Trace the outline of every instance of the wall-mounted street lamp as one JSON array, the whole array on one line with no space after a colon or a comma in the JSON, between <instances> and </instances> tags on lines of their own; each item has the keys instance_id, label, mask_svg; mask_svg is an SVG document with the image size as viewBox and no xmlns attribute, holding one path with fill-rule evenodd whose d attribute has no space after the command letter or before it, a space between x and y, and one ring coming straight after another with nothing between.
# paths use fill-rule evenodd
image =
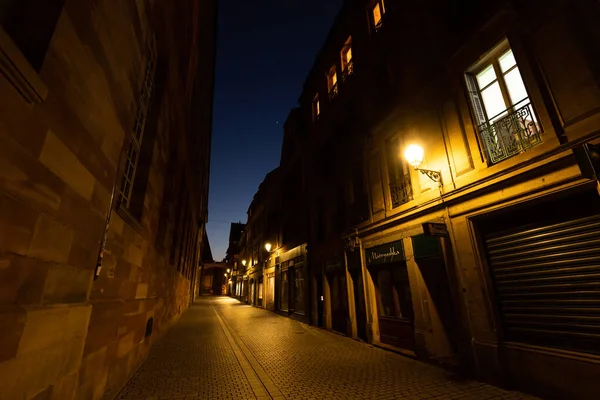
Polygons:
<instances>
[{"instance_id":1,"label":"wall-mounted street lamp","mask_svg":"<svg viewBox=\"0 0 600 400\"><path fill-rule=\"evenodd\" d=\"M245 259L243 260L242 261L242 265L245 266L246 266L247 262Z\"/></svg>"},{"instance_id":2,"label":"wall-mounted street lamp","mask_svg":"<svg viewBox=\"0 0 600 400\"><path fill-rule=\"evenodd\" d=\"M442 176L440 171L428 170L419 168L423 161L424 153L423 148L417 145L413 144L407 147L404 154L405 158L410 165L416 170L422 173L427 176L433 181L437 183L441 186L442 184Z\"/></svg>"},{"instance_id":3,"label":"wall-mounted street lamp","mask_svg":"<svg viewBox=\"0 0 600 400\"><path fill-rule=\"evenodd\" d=\"M226 270L228 274L229 273L230 273L231 270L229 268Z\"/></svg>"},{"instance_id":4,"label":"wall-mounted street lamp","mask_svg":"<svg viewBox=\"0 0 600 400\"><path fill-rule=\"evenodd\" d=\"M272 247L271 243L267 242L266 244L265 242L265 249L267 252L271 252L270 251Z\"/></svg>"}]
</instances>

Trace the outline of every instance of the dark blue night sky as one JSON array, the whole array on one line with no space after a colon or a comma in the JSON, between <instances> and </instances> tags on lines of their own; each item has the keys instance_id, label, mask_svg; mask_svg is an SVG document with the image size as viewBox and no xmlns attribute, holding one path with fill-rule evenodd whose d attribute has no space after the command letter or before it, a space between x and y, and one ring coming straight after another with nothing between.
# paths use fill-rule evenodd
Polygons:
<instances>
[{"instance_id":1,"label":"dark blue night sky","mask_svg":"<svg viewBox=\"0 0 600 400\"><path fill-rule=\"evenodd\" d=\"M343 0L220 0L211 167L208 234L214 258L219 261L224 258L227 246L230 222L246 221L247 209L264 175L278 165L283 135L282 126L290 109L296 105L304 81L341 5Z\"/></svg>"}]
</instances>

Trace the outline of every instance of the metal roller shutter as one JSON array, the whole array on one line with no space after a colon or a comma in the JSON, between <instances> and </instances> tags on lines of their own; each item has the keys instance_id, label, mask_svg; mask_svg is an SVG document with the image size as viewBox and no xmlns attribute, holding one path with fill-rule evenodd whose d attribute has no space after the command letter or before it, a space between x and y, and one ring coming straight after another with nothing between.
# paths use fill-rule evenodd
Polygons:
<instances>
[{"instance_id":1,"label":"metal roller shutter","mask_svg":"<svg viewBox=\"0 0 600 400\"><path fill-rule=\"evenodd\" d=\"M600 214L589 217L560 223L531 225L509 233L485 236L489 265L499 306L505 340L589 353L600 354Z\"/></svg>"}]
</instances>

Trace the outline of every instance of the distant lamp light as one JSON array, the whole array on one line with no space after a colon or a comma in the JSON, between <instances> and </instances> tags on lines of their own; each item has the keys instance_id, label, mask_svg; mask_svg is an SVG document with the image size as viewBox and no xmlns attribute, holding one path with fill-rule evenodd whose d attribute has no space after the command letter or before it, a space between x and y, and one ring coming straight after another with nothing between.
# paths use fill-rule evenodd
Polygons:
<instances>
[{"instance_id":1,"label":"distant lamp light","mask_svg":"<svg viewBox=\"0 0 600 400\"><path fill-rule=\"evenodd\" d=\"M245 259L243 260L242 261L242 265L245 266L246 266L247 262Z\"/></svg>"},{"instance_id":2,"label":"distant lamp light","mask_svg":"<svg viewBox=\"0 0 600 400\"><path fill-rule=\"evenodd\" d=\"M231 270L229 268L226 270L228 274L229 273L230 273Z\"/></svg>"},{"instance_id":3,"label":"distant lamp light","mask_svg":"<svg viewBox=\"0 0 600 400\"><path fill-rule=\"evenodd\" d=\"M267 252L271 252L270 251L272 247L272 245L268 242L266 243L265 244L265 248Z\"/></svg>"},{"instance_id":4,"label":"distant lamp light","mask_svg":"<svg viewBox=\"0 0 600 400\"><path fill-rule=\"evenodd\" d=\"M227 277L227 273L225 273L224 276Z\"/></svg>"},{"instance_id":5,"label":"distant lamp light","mask_svg":"<svg viewBox=\"0 0 600 400\"><path fill-rule=\"evenodd\" d=\"M409 165L410 165L416 170L420 172L428 177L433 181L437 183L441 186L442 184L442 176L440 171L428 170L419 168L423 161L424 155L424 151L422 147L415 144L411 144L405 149L404 156Z\"/></svg>"}]
</instances>

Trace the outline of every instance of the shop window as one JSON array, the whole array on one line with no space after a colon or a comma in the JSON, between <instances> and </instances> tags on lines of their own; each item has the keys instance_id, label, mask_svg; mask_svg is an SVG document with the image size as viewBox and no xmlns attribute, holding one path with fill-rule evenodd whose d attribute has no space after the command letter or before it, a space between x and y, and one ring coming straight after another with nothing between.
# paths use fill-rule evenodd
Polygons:
<instances>
[{"instance_id":1,"label":"shop window","mask_svg":"<svg viewBox=\"0 0 600 400\"><path fill-rule=\"evenodd\" d=\"M337 76L336 66L334 64L330 69L327 76L328 86L328 91L329 99L330 101L338 95L339 91Z\"/></svg>"},{"instance_id":2,"label":"shop window","mask_svg":"<svg viewBox=\"0 0 600 400\"><path fill-rule=\"evenodd\" d=\"M411 294L406 266L394 265L381 267L375 272L377 285L379 309L380 316L383 317L412 320L414 317Z\"/></svg>"},{"instance_id":3,"label":"shop window","mask_svg":"<svg viewBox=\"0 0 600 400\"><path fill-rule=\"evenodd\" d=\"M541 129L536 117L516 60L512 51L505 42L495 49L465 75L466 83L470 96L474 115L481 141L490 164L494 164L511 157L541 143Z\"/></svg>"},{"instance_id":4,"label":"shop window","mask_svg":"<svg viewBox=\"0 0 600 400\"><path fill-rule=\"evenodd\" d=\"M393 209L412 200L413 198L412 187L410 177L410 170L403 156L401 158L400 143L397 136L387 140L386 147L388 152L387 157L387 166L389 178L391 203Z\"/></svg>"},{"instance_id":5,"label":"shop window","mask_svg":"<svg viewBox=\"0 0 600 400\"><path fill-rule=\"evenodd\" d=\"M320 115L320 105L318 92L313 99L312 104L312 113L313 121L317 121Z\"/></svg>"},{"instance_id":6,"label":"shop window","mask_svg":"<svg viewBox=\"0 0 600 400\"><path fill-rule=\"evenodd\" d=\"M383 23L383 18L385 14L385 9L384 0L378 0L374 5L371 11L373 24L375 30L378 31L381 27Z\"/></svg>"},{"instance_id":7,"label":"shop window","mask_svg":"<svg viewBox=\"0 0 600 400\"><path fill-rule=\"evenodd\" d=\"M352 52L352 41L351 37L349 37L343 47L341 51L342 80L345 81L349 76L353 74L353 69L354 69L353 65Z\"/></svg>"}]
</instances>

